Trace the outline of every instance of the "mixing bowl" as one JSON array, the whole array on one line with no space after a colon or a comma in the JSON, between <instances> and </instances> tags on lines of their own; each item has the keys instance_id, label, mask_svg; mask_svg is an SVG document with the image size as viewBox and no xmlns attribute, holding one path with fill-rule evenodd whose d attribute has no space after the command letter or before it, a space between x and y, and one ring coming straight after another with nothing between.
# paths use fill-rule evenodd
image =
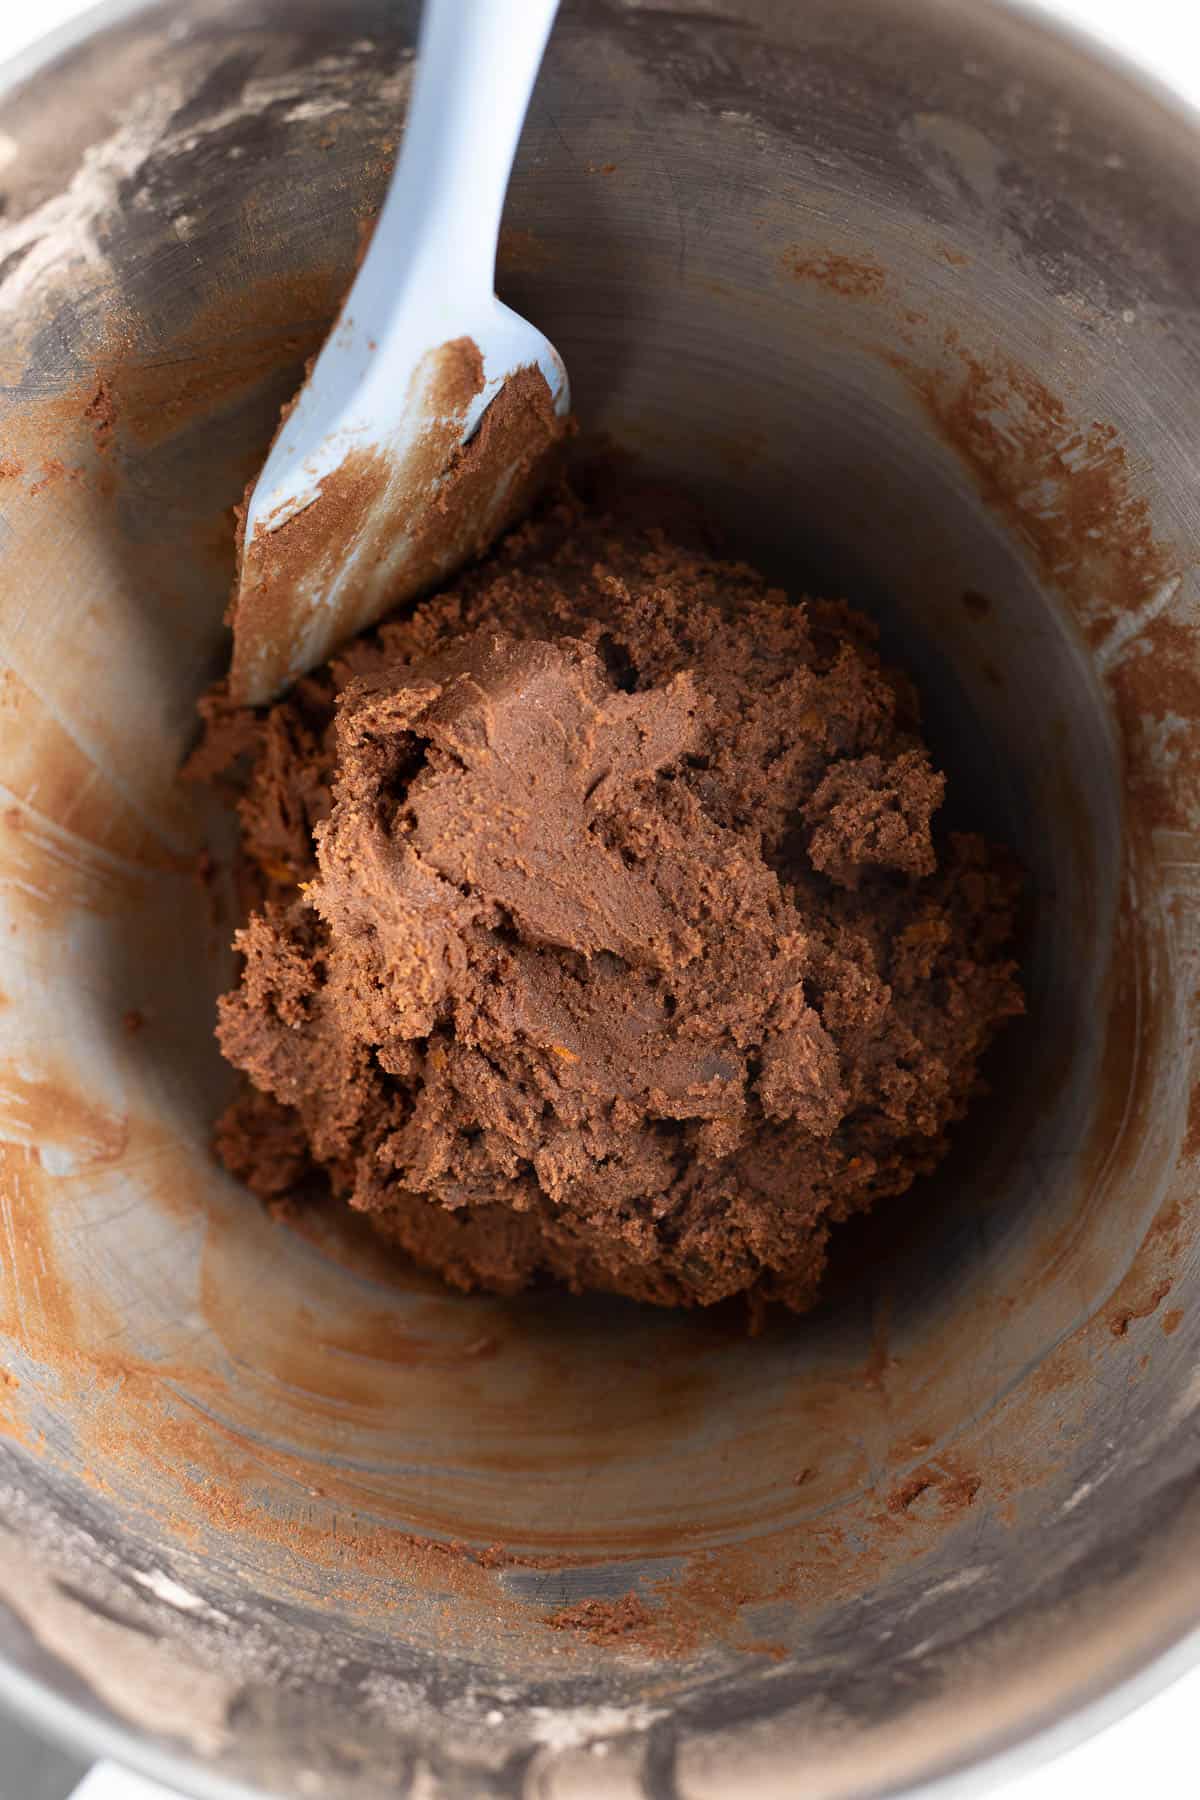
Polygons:
<instances>
[{"instance_id":1,"label":"mixing bowl","mask_svg":"<svg viewBox=\"0 0 1200 1800\"><path fill-rule=\"evenodd\" d=\"M918 679L934 753L952 775L950 813L1013 845L1029 870L1025 1022L1009 1030L943 1170L846 1240L821 1309L747 1337L742 1315L676 1315L547 1291L512 1300L452 1295L315 1208L277 1223L212 1160L210 1127L231 1086L210 1031L232 965L228 817L176 778L201 692L224 662L234 506L349 277L400 130L417 8L394 0L185 0L169 7L110 7L9 82L0 110L0 783L0 1685L28 1720L203 1794L866 1797L979 1768L1159 1665L1200 1619L1200 1273L1195 1252L1200 1105L1190 1104L1198 967L1200 329L1195 124L1163 97L1035 18L972 0L567 0L514 173L500 263L500 292L561 346L587 430L693 490L713 522L793 589L852 595Z\"/></svg>"}]
</instances>

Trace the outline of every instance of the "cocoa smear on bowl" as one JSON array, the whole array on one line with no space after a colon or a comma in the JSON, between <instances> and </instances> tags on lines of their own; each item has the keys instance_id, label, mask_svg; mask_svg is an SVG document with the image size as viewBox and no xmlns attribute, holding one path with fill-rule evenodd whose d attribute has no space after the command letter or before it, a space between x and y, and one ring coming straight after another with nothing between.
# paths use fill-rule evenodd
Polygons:
<instances>
[{"instance_id":1,"label":"cocoa smear on bowl","mask_svg":"<svg viewBox=\"0 0 1200 1800\"><path fill-rule=\"evenodd\" d=\"M654 1613L636 1593L631 1591L617 1598L589 1598L548 1614L546 1622L555 1630L577 1633L593 1644L612 1645L636 1637L644 1641L645 1635L654 1622Z\"/></svg>"}]
</instances>

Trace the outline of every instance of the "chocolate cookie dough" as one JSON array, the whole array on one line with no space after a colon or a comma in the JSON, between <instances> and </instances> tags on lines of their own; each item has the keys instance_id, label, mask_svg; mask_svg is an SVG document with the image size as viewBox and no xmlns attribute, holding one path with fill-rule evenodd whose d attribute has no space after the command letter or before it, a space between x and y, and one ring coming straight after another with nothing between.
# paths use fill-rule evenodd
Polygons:
<instances>
[{"instance_id":1,"label":"chocolate cookie dough","mask_svg":"<svg viewBox=\"0 0 1200 1800\"><path fill-rule=\"evenodd\" d=\"M239 817L253 909L238 937L242 976L220 1005L219 1041L248 1084L218 1130L223 1160L263 1196L277 1196L315 1176L412 1255L457 1285L513 1293L541 1274L662 1304L708 1304L741 1292L802 1309L814 1301L834 1224L904 1190L939 1160L977 1082L978 1061L1002 1020L1022 1009L1008 949L1017 876L979 837L933 833L946 782L928 760L911 683L879 662L868 623L840 603L789 600L748 567L716 561L639 522L636 504L614 518L564 496L453 587L367 636L261 716L211 706L204 766L249 753Z\"/></svg>"}]
</instances>

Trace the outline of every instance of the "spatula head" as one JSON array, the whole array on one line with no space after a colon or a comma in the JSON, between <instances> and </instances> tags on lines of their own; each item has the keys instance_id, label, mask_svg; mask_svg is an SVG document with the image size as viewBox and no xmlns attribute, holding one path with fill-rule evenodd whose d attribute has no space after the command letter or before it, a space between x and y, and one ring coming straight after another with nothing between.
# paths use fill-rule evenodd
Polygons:
<instances>
[{"instance_id":1,"label":"spatula head","mask_svg":"<svg viewBox=\"0 0 1200 1800\"><path fill-rule=\"evenodd\" d=\"M498 535L526 511L558 462L568 426L567 379L560 359L543 337L509 313L503 353L484 352L472 335L457 336L427 351L411 372L402 408L393 403L387 436L336 413L334 427L314 438L314 422L331 416L326 396L315 390L336 336L284 418L262 475L247 499L232 618L234 640L229 697L239 705L264 705L353 636L401 603L429 590L486 550ZM518 347L527 359L512 362ZM520 324L524 342L510 327Z\"/></svg>"}]
</instances>

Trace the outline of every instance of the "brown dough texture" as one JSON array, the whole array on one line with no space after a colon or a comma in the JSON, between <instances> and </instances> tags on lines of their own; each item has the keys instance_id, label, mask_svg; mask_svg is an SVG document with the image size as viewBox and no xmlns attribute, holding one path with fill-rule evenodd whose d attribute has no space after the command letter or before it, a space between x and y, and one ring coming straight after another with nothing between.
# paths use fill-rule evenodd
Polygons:
<instances>
[{"instance_id":1,"label":"brown dough texture","mask_svg":"<svg viewBox=\"0 0 1200 1800\"><path fill-rule=\"evenodd\" d=\"M277 1197L316 1175L411 1255L458 1286L513 1293L540 1275L667 1305L709 1304L740 1293L802 1309L815 1300L832 1225L908 1188L938 1162L978 1080L978 1061L1002 1021L1023 1007L1009 951L1018 874L977 836L932 834L945 783L928 761L910 682L878 661L869 624L841 603L789 600L753 571L673 542L633 503L616 517L564 495L451 588L366 636L263 714L235 713L214 699L194 772L209 774L240 757L243 870L253 910L237 938L243 973L220 1005L219 1042L249 1082L217 1131L222 1159L262 1196Z\"/></svg>"}]
</instances>

